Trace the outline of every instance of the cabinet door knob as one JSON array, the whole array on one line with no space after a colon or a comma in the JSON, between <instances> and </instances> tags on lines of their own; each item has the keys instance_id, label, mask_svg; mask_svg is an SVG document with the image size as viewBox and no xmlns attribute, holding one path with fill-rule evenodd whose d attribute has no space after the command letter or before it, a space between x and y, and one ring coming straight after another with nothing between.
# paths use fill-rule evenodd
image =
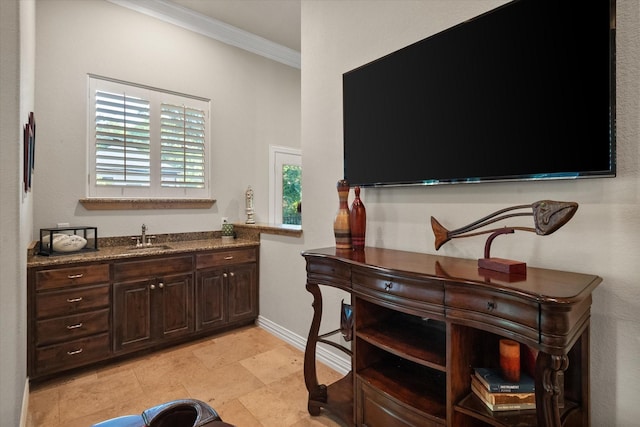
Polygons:
<instances>
[{"instance_id":1,"label":"cabinet door knob","mask_svg":"<svg viewBox=\"0 0 640 427\"><path fill-rule=\"evenodd\" d=\"M155 285L153 284L151 284L150 287L151 290L155 290Z\"/></svg>"},{"instance_id":2,"label":"cabinet door knob","mask_svg":"<svg viewBox=\"0 0 640 427\"><path fill-rule=\"evenodd\" d=\"M230 272L229 275L232 277L234 277L235 273L234 275L234 272Z\"/></svg>"},{"instance_id":3,"label":"cabinet door knob","mask_svg":"<svg viewBox=\"0 0 640 427\"><path fill-rule=\"evenodd\" d=\"M223 277L226 278L228 277L228 274L227 273L223 273Z\"/></svg>"},{"instance_id":4,"label":"cabinet door knob","mask_svg":"<svg viewBox=\"0 0 640 427\"><path fill-rule=\"evenodd\" d=\"M161 281L158 285L158 287L162 289L164 287L164 283L162 282Z\"/></svg>"}]
</instances>

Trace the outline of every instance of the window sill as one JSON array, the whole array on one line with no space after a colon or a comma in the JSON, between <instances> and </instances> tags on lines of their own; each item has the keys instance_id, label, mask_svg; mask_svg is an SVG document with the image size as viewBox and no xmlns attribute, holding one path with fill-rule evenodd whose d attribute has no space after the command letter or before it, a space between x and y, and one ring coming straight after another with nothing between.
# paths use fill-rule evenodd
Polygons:
<instances>
[{"instance_id":1,"label":"window sill","mask_svg":"<svg viewBox=\"0 0 640 427\"><path fill-rule=\"evenodd\" d=\"M256 231L263 234L268 234L286 236L297 237L301 237L303 233L301 226L297 225L275 224L242 224L234 223L235 229L245 229L249 231Z\"/></svg>"},{"instance_id":2,"label":"window sill","mask_svg":"<svg viewBox=\"0 0 640 427\"><path fill-rule=\"evenodd\" d=\"M215 199L116 199L87 198L78 200L86 210L131 210L154 209L208 209L215 203Z\"/></svg>"}]
</instances>

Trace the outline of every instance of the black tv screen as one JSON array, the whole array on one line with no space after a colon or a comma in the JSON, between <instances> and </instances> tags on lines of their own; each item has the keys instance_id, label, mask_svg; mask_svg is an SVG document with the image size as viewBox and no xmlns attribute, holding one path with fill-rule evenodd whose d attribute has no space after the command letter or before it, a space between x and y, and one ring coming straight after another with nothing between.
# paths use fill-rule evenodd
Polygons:
<instances>
[{"instance_id":1,"label":"black tv screen","mask_svg":"<svg viewBox=\"0 0 640 427\"><path fill-rule=\"evenodd\" d=\"M343 77L344 177L353 186L422 185L498 181L612 177L616 174L615 142L615 0L557 1L515 0L346 73Z\"/></svg>"}]
</instances>

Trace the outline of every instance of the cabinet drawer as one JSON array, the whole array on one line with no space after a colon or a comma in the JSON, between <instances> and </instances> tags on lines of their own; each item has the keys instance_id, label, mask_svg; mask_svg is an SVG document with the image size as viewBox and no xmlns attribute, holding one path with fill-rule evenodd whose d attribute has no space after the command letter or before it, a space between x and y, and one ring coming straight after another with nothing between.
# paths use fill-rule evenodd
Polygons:
<instances>
[{"instance_id":1,"label":"cabinet drawer","mask_svg":"<svg viewBox=\"0 0 640 427\"><path fill-rule=\"evenodd\" d=\"M351 268L349 265L329 259L315 258L307 258L307 282L347 288L351 288Z\"/></svg>"},{"instance_id":2,"label":"cabinet drawer","mask_svg":"<svg viewBox=\"0 0 640 427\"><path fill-rule=\"evenodd\" d=\"M389 300L399 303L406 306L419 307L428 307L430 312L444 313L443 305L444 293L444 287L441 281L422 279L416 279L394 275L376 274L354 268L352 276L353 289L359 293Z\"/></svg>"},{"instance_id":3,"label":"cabinet drawer","mask_svg":"<svg viewBox=\"0 0 640 427\"><path fill-rule=\"evenodd\" d=\"M222 266L227 265L242 263L256 262L257 258L256 249L242 249L240 250L228 250L224 251L200 254L197 255L196 268L198 269Z\"/></svg>"},{"instance_id":4,"label":"cabinet drawer","mask_svg":"<svg viewBox=\"0 0 640 427\"><path fill-rule=\"evenodd\" d=\"M106 333L98 335L36 349L36 369L39 374L44 374L60 370L73 368L108 358L110 354L109 339L109 334Z\"/></svg>"},{"instance_id":5,"label":"cabinet drawer","mask_svg":"<svg viewBox=\"0 0 640 427\"><path fill-rule=\"evenodd\" d=\"M408 406L400 404L358 378L357 383L357 394L358 404L357 425L361 425L369 427L411 427L415 426L426 427L443 427L444 423L431 419Z\"/></svg>"},{"instance_id":6,"label":"cabinet drawer","mask_svg":"<svg viewBox=\"0 0 640 427\"><path fill-rule=\"evenodd\" d=\"M119 262L114 265L114 280L120 282L133 279L161 277L167 275L193 272L193 257L190 255L187 256L180 256L141 260L135 261Z\"/></svg>"},{"instance_id":7,"label":"cabinet drawer","mask_svg":"<svg viewBox=\"0 0 640 427\"><path fill-rule=\"evenodd\" d=\"M496 332L509 331L537 342L539 337L539 305L536 301L511 296L501 292L466 285L448 284L445 288L445 302L447 309L447 317L478 322L483 326L492 326L500 330Z\"/></svg>"},{"instance_id":8,"label":"cabinet drawer","mask_svg":"<svg viewBox=\"0 0 640 427\"><path fill-rule=\"evenodd\" d=\"M39 321L36 326L37 336L37 340L36 345L40 346L62 341L73 340L82 337L102 332L108 331L109 325L109 309L105 308L97 311Z\"/></svg>"},{"instance_id":9,"label":"cabinet drawer","mask_svg":"<svg viewBox=\"0 0 640 427\"><path fill-rule=\"evenodd\" d=\"M99 264L97 265L91 265L75 267L41 270L36 272L36 290L52 289L73 286L103 283L109 282L109 264Z\"/></svg>"},{"instance_id":10,"label":"cabinet drawer","mask_svg":"<svg viewBox=\"0 0 640 427\"><path fill-rule=\"evenodd\" d=\"M68 315L97 308L105 307L109 305L109 284L97 286L72 288L61 291L57 291L41 293L36 296L36 315L37 319L55 316Z\"/></svg>"}]
</instances>

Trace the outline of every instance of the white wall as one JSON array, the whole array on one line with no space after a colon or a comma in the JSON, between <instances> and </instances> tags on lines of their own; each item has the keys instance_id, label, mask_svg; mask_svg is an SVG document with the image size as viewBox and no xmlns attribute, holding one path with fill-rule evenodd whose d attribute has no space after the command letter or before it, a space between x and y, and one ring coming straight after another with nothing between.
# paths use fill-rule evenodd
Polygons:
<instances>
[{"instance_id":1,"label":"white wall","mask_svg":"<svg viewBox=\"0 0 640 427\"><path fill-rule=\"evenodd\" d=\"M617 41L617 114L618 176L613 179L543 182L479 184L393 189L366 189L361 196L367 209L367 245L434 253L434 237L429 224L432 215L446 226L459 227L501 208L545 199L575 201L580 205L576 216L556 234L543 237L525 232L497 239L492 246L492 255L525 261L532 266L597 274L605 279L593 294L591 337L592 426L636 426L640 413L636 397L640 391L640 286L638 282L640 247L640 172L639 168L640 90L640 4L634 0L618 0ZM302 0L302 129L304 209L303 222L305 249L333 245L331 226L337 207L336 181L342 177L342 137L341 74L347 71L504 3L497 0L442 0L316 1ZM437 253L475 259L482 255L485 238L471 238L449 242ZM303 262L295 270L295 283L304 283Z\"/></svg>"},{"instance_id":2,"label":"white wall","mask_svg":"<svg viewBox=\"0 0 640 427\"><path fill-rule=\"evenodd\" d=\"M332 223L337 207L336 181L342 176L342 140L341 73L504 3L497 0L426 0L330 1L302 0L302 102L292 86L301 84L298 71L180 30L104 1L37 1L36 106L39 150L36 164L34 230L63 221L97 224L101 236L135 234L144 220L154 233L216 229L221 215L242 219L242 193L249 183L255 188L258 221L266 219L268 143L295 147L301 130L303 155L303 237L264 236L261 249L261 316L295 335L306 338L311 318L311 296L304 290L305 272L300 250L333 245ZM640 251L639 165L640 107L640 4L634 0L618 0L618 178L567 182L490 184L362 191L368 215L367 245L434 253L429 217L433 215L446 225L457 227L503 207L545 199L577 201L581 206L573 220L554 235L542 237L522 233L495 241L492 254L526 261L529 265L598 274L605 280L594 294L592 313L592 426L632 426L640 416L640 407L634 402L639 390L640 287L636 283L636 260ZM214 108L215 143L219 142L221 152L216 154L216 205L209 211L86 212L76 201L84 196L83 169L85 133L84 75L89 72L212 97ZM176 42L189 42L204 52L184 74L162 71L158 58L133 52L126 42L136 26L145 44L157 48L162 37L169 36ZM449 242L439 252L443 254L477 259L485 240L472 238ZM324 301L328 331L337 323L340 294L329 292ZM114 40L123 56L117 59L115 49L102 59L91 50L109 40ZM3 373L18 363L3 343L0 348ZM0 319L15 322L24 330L22 314L12 307L6 315L3 307ZM2 139L2 188L5 192L5 166L14 163L17 153L7 161L4 154L6 139ZM2 260L2 292L6 292L5 267L15 265L15 256ZM6 17L2 0L2 41L13 20ZM1 217L2 235L18 225ZM14 288L8 295L20 304L25 302ZM104 27L116 23L117 33ZM12 279L25 283L17 271ZM65 158L51 154L59 149ZM174 46L167 50L181 55ZM13 363L7 368L6 354ZM65 167L56 169L54 160Z\"/></svg>"},{"instance_id":3,"label":"white wall","mask_svg":"<svg viewBox=\"0 0 640 427\"><path fill-rule=\"evenodd\" d=\"M0 2L0 96L2 102L0 109L0 421L1 425L18 426L21 419L25 420L26 401L24 397L28 391L26 380L26 259L27 247L32 237L32 193L24 193L22 182L22 128L28 117L29 112L34 110L35 12L35 4L33 0L8 0Z\"/></svg>"},{"instance_id":4,"label":"white wall","mask_svg":"<svg viewBox=\"0 0 640 427\"><path fill-rule=\"evenodd\" d=\"M34 230L36 236L40 228L55 226L59 222L97 226L99 237L139 234L143 222L151 233L203 231L220 229L221 217L226 215L232 222L245 220L244 192L249 184L255 191L256 221L268 222L268 148L270 144L300 148L300 70L239 49L103 0L49 0L37 2L37 32L36 107L38 111L38 151L37 155ZM213 196L217 201L211 209L181 210L87 211L78 202L86 193L87 73L96 74L212 99L212 166Z\"/></svg>"}]
</instances>

